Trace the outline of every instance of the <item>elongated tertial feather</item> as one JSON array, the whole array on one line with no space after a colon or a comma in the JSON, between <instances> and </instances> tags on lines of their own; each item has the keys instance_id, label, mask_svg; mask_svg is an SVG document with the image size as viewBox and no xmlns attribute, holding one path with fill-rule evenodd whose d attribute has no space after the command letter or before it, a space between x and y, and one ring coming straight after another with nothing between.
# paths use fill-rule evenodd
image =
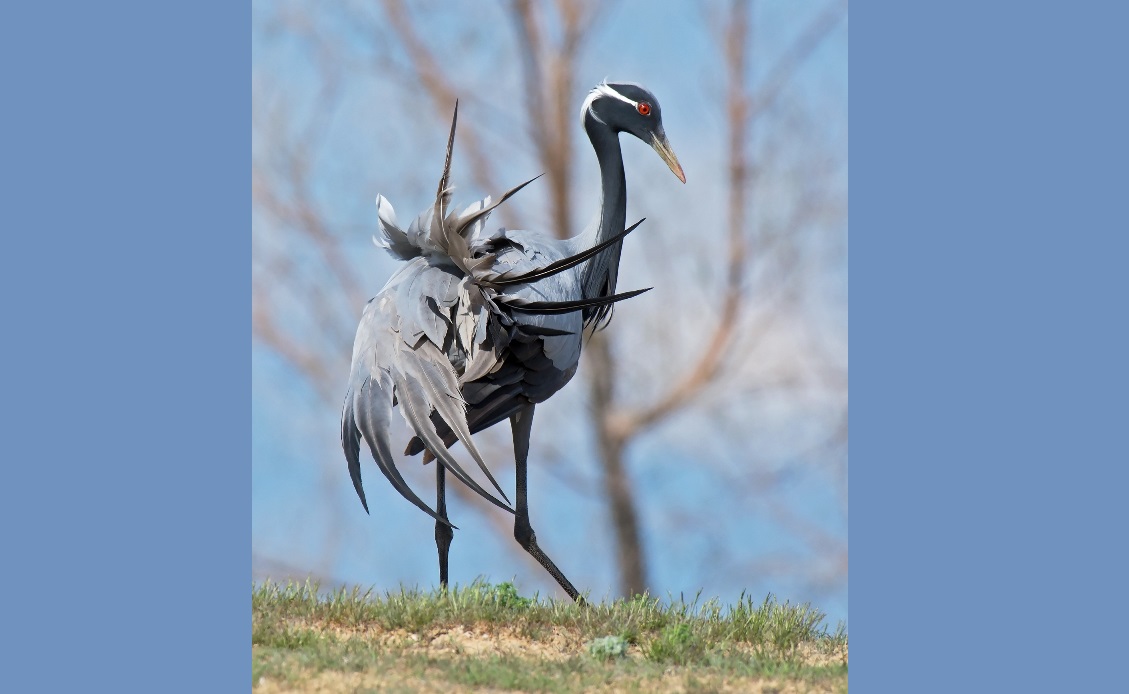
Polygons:
<instances>
[{"instance_id":1,"label":"elongated tertial feather","mask_svg":"<svg viewBox=\"0 0 1129 694\"><path fill-rule=\"evenodd\" d=\"M634 297L653 288L645 288L643 289L597 298L558 302L542 301L530 302L524 301L519 298L500 298L495 301L514 311L533 314L561 314L610 304Z\"/></svg>"},{"instance_id":2,"label":"elongated tertial feather","mask_svg":"<svg viewBox=\"0 0 1129 694\"><path fill-rule=\"evenodd\" d=\"M347 460L349 473L356 492L367 514L369 512L361 478L359 452L360 433L356 427L353 408L353 394L350 390L346 396L343 408L341 424L341 442Z\"/></svg>"},{"instance_id":3,"label":"elongated tertial feather","mask_svg":"<svg viewBox=\"0 0 1129 694\"><path fill-rule=\"evenodd\" d=\"M541 337L548 337L574 335L574 331L562 330L546 326L541 326L533 324L520 324L519 328L521 332L530 335Z\"/></svg>"},{"instance_id":4,"label":"elongated tertial feather","mask_svg":"<svg viewBox=\"0 0 1129 694\"><path fill-rule=\"evenodd\" d=\"M389 420L391 412L391 403L386 401L385 394L379 392L374 393L371 380L367 378L360 391L354 395L353 409L360 432L368 443L374 459L382 472L396 490L406 499L436 520L450 527L455 528L449 521L440 517L410 489L396 467L388 443ZM350 451L346 449L347 456Z\"/></svg>"},{"instance_id":5,"label":"elongated tertial feather","mask_svg":"<svg viewBox=\"0 0 1129 694\"><path fill-rule=\"evenodd\" d=\"M495 202L465 217L460 218L459 223L460 231L471 228L475 221L487 215L504 202L528 185L545 174L539 174L539 175L507 191Z\"/></svg>"},{"instance_id":6,"label":"elongated tertial feather","mask_svg":"<svg viewBox=\"0 0 1129 694\"><path fill-rule=\"evenodd\" d=\"M456 98L445 158L443 173L441 177L436 195L436 217L441 220L446 214L447 204L451 196L451 194L448 186L450 177L450 173L457 120L458 105L458 101Z\"/></svg>"},{"instance_id":7,"label":"elongated tertial feather","mask_svg":"<svg viewBox=\"0 0 1129 694\"><path fill-rule=\"evenodd\" d=\"M556 261L542 268L517 275L503 273L494 278L485 279L482 283L488 286L505 286L533 282L557 274L591 258L612 245L620 241L643 222L645 217L615 236L587 250L569 257Z\"/></svg>"},{"instance_id":8,"label":"elongated tertial feather","mask_svg":"<svg viewBox=\"0 0 1129 694\"><path fill-rule=\"evenodd\" d=\"M407 378L407 390L400 399L400 405L409 423L442 465L461 481L485 499L511 513L515 512L507 504L499 500L484 489L466 473L443 444L429 417L422 412L421 402L426 401L427 397L420 382L414 378Z\"/></svg>"},{"instance_id":9,"label":"elongated tertial feather","mask_svg":"<svg viewBox=\"0 0 1129 694\"><path fill-rule=\"evenodd\" d=\"M450 367L444 355L430 343L424 343L419 351L406 353L404 358L414 362L414 367L423 377L421 383L432 406L446 424L468 450L480 468L506 502L510 501L487 467L474 443L467 425L465 407L459 395L459 386L454 372Z\"/></svg>"}]
</instances>

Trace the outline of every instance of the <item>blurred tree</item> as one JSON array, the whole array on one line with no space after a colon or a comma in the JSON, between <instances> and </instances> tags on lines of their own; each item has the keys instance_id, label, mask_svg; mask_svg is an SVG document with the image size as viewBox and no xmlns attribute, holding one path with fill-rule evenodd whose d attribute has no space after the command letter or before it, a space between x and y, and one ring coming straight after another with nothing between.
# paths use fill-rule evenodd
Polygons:
<instances>
[{"instance_id":1,"label":"blurred tree","mask_svg":"<svg viewBox=\"0 0 1129 694\"><path fill-rule=\"evenodd\" d=\"M819 145L802 98L780 104L795 73L846 16L846 2L832 2L809 18L791 41L749 74L755 27L749 1L737 1L707 5L700 20L719 47L714 59L723 79L709 99L725 130L724 169L716 172L687 171L690 185L709 186L724 202L724 220L715 226L668 215L647 220L647 238L630 237L623 256L643 252L654 285L676 285L665 301L621 309L610 330L598 332L588 341L577 380L587 381L587 423L595 443L597 477L585 481L576 457L565 460L559 442L534 440L537 456L563 479L602 498L611 522L621 595L640 593L649 587L647 547L642 539L637 479L625 459L630 448L645 436L676 428L691 449L683 453L789 530L802 550L753 558L724 549L727 535L710 539L716 571L802 573L820 590L845 582L847 544L774 497L794 465L822 464L836 483L845 517L847 420L845 323L820 319L811 306L827 280L827 253L843 253L846 211L840 162ZM578 108L591 79L578 77L582 57L610 3L593 0L519 1L492 7L385 1L334 6L283 4L262 18L265 34L301 45L319 90L309 104L291 101L285 85L256 76L253 95L253 335L258 344L278 355L307 380L327 408L338 409L359 308L377 291L346 251L355 231L334 222L319 200L318 158L337 105L356 83L372 72L401 84L400 107L373 116L377 124L410 117L413 110L427 109L442 122L457 97L464 101L456 157L478 187L495 194L513 182L513 150L524 144L545 175L548 215L538 221L562 238L579 232L574 213L578 198L574 163L588 144L576 141ZM800 438L792 431L752 431L747 419L773 407L790 408L809 430ZM421 171L402 172L399 185L426 190L438 174L441 125L420 150L433 154ZM475 81L462 56L469 47L497 56L490 66L501 78ZM683 527L702 526L714 508L682 510L675 504L660 511ZM504 15L512 33L512 44L501 39L495 22L487 39L473 29ZM516 204L498 210L506 227L530 226ZM344 474L344 463L327 453L327 486ZM490 513L499 534L509 535L509 519ZM627 177L630 194L645 193L630 166ZM510 454L498 450L495 474L501 479ZM479 504L460 484L452 486L468 503ZM506 97L499 85L508 80L519 86ZM658 92L667 107L680 96Z\"/></svg>"}]
</instances>

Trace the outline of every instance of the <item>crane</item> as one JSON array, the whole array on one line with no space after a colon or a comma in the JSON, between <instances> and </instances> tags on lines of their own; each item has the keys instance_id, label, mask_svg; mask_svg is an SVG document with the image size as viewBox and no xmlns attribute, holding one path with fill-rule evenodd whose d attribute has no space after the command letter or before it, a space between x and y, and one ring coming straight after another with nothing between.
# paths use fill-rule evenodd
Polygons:
<instances>
[{"instance_id":1,"label":"crane","mask_svg":"<svg viewBox=\"0 0 1129 694\"><path fill-rule=\"evenodd\" d=\"M434 519L441 587L448 584L448 555L455 527L447 517L446 476L448 472L489 502L515 515L514 535L519 545L540 563L574 601L583 602L577 590L539 546L528 515L527 466L534 407L561 389L577 371L584 332L607 324L612 304L648 290L615 293L622 241L640 222L626 228L626 181L618 134L625 131L650 145L684 184L686 178L663 129L660 105L652 93L638 84L602 82L587 94L580 116L600 165L602 196L598 221L577 236L563 240L533 230L486 230L487 215L535 178L507 191L495 202L488 197L458 212L450 211L450 170L458 112L456 102L442 174L434 203L403 230L398 224L394 209L382 195L376 201L381 237L373 240L404 263L363 310L354 343L348 386L342 411L341 441L353 485L366 512L368 507L361 480L360 443L363 438L381 472L402 496ZM436 505L434 510L409 488L394 461L390 439L392 409L397 406L413 433L404 454L423 454L424 464L436 459ZM513 506L483 460L470 435L509 418L511 425L516 469L516 502ZM501 499L473 479L451 454L449 447L461 441Z\"/></svg>"}]
</instances>

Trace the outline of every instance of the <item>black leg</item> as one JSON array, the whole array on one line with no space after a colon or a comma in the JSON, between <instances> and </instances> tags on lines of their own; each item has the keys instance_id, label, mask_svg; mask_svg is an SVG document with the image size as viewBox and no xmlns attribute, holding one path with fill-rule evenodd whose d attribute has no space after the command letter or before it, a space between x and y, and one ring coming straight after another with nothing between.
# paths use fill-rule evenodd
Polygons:
<instances>
[{"instance_id":1,"label":"black leg","mask_svg":"<svg viewBox=\"0 0 1129 694\"><path fill-rule=\"evenodd\" d=\"M435 527L435 537L439 559L440 584L441 588L446 588L448 584L448 562L449 550L453 537L453 531L451 527L436 520ZM436 462L437 496L436 512L442 519L447 520L445 497L445 469L442 464Z\"/></svg>"},{"instance_id":2,"label":"black leg","mask_svg":"<svg viewBox=\"0 0 1129 694\"><path fill-rule=\"evenodd\" d=\"M538 546L535 534L529 522L527 495L527 462L531 429L535 405L530 404L510 417L514 443L516 472L516 498L514 535L519 544L546 569L573 600L580 604L585 603L575 588L546 554Z\"/></svg>"}]
</instances>

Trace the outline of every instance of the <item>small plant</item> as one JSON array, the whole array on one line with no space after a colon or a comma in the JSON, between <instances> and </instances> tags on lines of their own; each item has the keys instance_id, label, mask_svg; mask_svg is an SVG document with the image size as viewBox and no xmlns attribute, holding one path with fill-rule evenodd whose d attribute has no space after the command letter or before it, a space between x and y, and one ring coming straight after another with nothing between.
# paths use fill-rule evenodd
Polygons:
<instances>
[{"instance_id":1,"label":"small plant","mask_svg":"<svg viewBox=\"0 0 1129 694\"><path fill-rule=\"evenodd\" d=\"M493 596L496 603L503 607L527 608L534 602L529 598L525 598L520 595L512 582L504 582L494 587L493 592Z\"/></svg>"},{"instance_id":2,"label":"small plant","mask_svg":"<svg viewBox=\"0 0 1129 694\"><path fill-rule=\"evenodd\" d=\"M648 658L656 662L683 665L700 659L704 653L704 647L701 641L693 632L689 624L681 623L664 628L659 636L651 642L648 654Z\"/></svg>"},{"instance_id":3,"label":"small plant","mask_svg":"<svg viewBox=\"0 0 1129 694\"><path fill-rule=\"evenodd\" d=\"M606 660L610 660L627 656L628 640L621 636L606 636L594 639L586 644L589 654L597 659Z\"/></svg>"}]
</instances>

